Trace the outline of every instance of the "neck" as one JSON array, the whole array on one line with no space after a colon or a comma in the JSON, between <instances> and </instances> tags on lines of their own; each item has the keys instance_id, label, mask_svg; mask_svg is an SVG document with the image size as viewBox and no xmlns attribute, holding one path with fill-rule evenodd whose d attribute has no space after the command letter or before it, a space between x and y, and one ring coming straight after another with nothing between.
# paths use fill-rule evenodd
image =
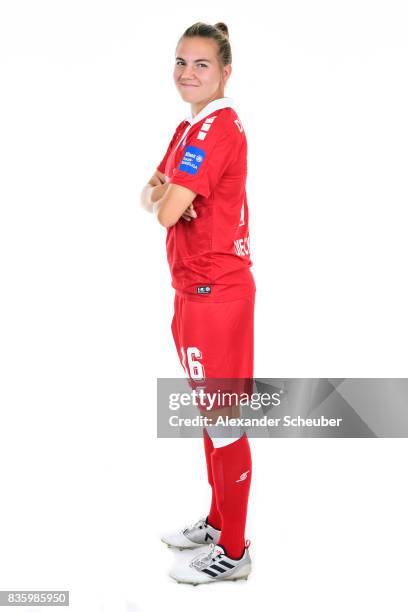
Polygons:
<instances>
[{"instance_id":1,"label":"neck","mask_svg":"<svg viewBox=\"0 0 408 612\"><path fill-rule=\"evenodd\" d=\"M222 98L225 97L223 92L220 93L215 95L209 99L203 102L196 103L191 103L191 113L193 118L206 106L211 102L216 99Z\"/></svg>"}]
</instances>

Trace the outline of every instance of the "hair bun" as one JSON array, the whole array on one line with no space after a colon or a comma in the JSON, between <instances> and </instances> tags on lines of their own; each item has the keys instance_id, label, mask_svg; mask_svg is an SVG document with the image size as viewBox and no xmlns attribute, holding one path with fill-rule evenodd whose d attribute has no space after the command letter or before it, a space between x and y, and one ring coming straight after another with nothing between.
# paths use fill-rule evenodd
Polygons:
<instances>
[{"instance_id":1,"label":"hair bun","mask_svg":"<svg viewBox=\"0 0 408 612\"><path fill-rule=\"evenodd\" d=\"M219 30L225 35L228 40L229 37L229 33L228 28L226 24L222 22L217 22L214 26L215 28Z\"/></svg>"}]
</instances>

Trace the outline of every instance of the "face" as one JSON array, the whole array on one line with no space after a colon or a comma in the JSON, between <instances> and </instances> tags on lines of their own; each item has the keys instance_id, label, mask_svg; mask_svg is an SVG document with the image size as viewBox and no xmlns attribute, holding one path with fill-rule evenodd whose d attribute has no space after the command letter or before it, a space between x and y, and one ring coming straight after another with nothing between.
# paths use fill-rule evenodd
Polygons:
<instances>
[{"instance_id":1,"label":"face","mask_svg":"<svg viewBox=\"0 0 408 612\"><path fill-rule=\"evenodd\" d=\"M221 67L217 58L217 45L214 40L201 37L183 38L177 47L173 77L176 86L183 100L194 105L202 105L213 99L224 96L224 87L231 73L231 65Z\"/></svg>"}]
</instances>

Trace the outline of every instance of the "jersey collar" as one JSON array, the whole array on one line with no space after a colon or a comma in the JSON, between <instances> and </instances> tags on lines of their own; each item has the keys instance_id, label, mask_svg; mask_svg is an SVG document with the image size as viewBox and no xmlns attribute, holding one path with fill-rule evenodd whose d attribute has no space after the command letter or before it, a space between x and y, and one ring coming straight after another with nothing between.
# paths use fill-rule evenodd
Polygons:
<instances>
[{"instance_id":1,"label":"jersey collar","mask_svg":"<svg viewBox=\"0 0 408 612\"><path fill-rule=\"evenodd\" d=\"M216 99L207 104L196 116L190 116L185 119L191 126L195 124L213 112L220 109L233 106L233 99L229 97L221 97L223 98Z\"/></svg>"}]
</instances>

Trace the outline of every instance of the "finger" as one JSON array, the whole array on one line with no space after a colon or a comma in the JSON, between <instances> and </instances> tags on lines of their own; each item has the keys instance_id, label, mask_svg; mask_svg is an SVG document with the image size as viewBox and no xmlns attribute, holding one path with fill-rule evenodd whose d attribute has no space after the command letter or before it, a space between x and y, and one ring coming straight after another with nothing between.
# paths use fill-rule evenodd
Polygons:
<instances>
[{"instance_id":1,"label":"finger","mask_svg":"<svg viewBox=\"0 0 408 612\"><path fill-rule=\"evenodd\" d=\"M197 216L197 214L193 208L191 208L191 204L184 212L184 214L188 214L191 217L196 218Z\"/></svg>"}]
</instances>

